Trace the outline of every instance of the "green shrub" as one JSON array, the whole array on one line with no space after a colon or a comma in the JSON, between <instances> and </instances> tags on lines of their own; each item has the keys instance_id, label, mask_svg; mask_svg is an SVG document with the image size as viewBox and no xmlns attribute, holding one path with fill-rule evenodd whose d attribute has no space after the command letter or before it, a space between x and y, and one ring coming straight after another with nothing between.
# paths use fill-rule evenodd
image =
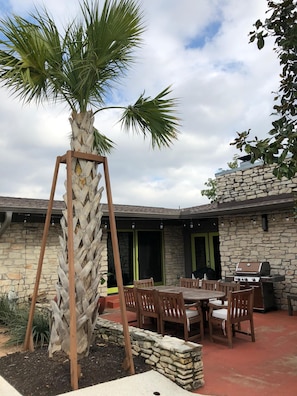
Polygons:
<instances>
[{"instance_id":1,"label":"green shrub","mask_svg":"<svg viewBox=\"0 0 297 396\"><path fill-rule=\"evenodd\" d=\"M23 343L25 338L30 308L28 304L11 304L7 296L0 296L0 324L7 327L10 337L9 341L7 343L11 345L18 345ZM32 327L33 342L35 346L43 346L48 343L50 334L49 321L49 313L39 310L35 310Z\"/></svg>"}]
</instances>

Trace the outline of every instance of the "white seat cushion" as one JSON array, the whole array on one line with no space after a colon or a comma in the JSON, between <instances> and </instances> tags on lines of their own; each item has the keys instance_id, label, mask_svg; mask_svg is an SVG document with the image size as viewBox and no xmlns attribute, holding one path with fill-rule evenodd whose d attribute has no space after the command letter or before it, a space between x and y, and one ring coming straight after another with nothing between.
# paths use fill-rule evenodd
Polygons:
<instances>
[{"instance_id":1,"label":"white seat cushion","mask_svg":"<svg viewBox=\"0 0 297 396\"><path fill-rule=\"evenodd\" d=\"M191 318L197 316L198 316L198 312L195 308L195 311L194 309L190 310L192 309L186 309L186 312L185 310L187 318Z\"/></svg>"},{"instance_id":2,"label":"white seat cushion","mask_svg":"<svg viewBox=\"0 0 297 396\"><path fill-rule=\"evenodd\" d=\"M212 315L212 317L223 320L227 320L227 314L228 310L225 308L221 308L223 309L217 309L213 310Z\"/></svg>"},{"instance_id":3,"label":"white seat cushion","mask_svg":"<svg viewBox=\"0 0 297 396\"><path fill-rule=\"evenodd\" d=\"M210 303L213 305L225 307L229 306L228 305L228 301L226 300L224 301L216 299L214 300L210 300Z\"/></svg>"}]
</instances>

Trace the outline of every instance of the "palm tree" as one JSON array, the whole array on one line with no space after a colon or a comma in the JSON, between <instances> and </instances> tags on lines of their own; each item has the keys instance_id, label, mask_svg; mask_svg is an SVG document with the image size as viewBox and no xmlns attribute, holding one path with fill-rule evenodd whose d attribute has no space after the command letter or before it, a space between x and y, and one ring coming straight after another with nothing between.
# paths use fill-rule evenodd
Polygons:
<instances>
[{"instance_id":1,"label":"palm tree","mask_svg":"<svg viewBox=\"0 0 297 396\"><path fill-rule=\"evenodd\" d=\"M45 9L37 10L27 20L17 15L0 20L0 78L3 84L17 97L26 103L33 101L38 103L46 101L63 102L70 107L71 140L70 144L71 150L87 153L106 154L113 148L113 142L94 127L94 115L113 106L108 106L108 100L116 82L123 76L133 60L133 50L141 44L141 36L144 30L141 11L135 0L106 0L100 10L98 0L90 1L85 0L80 4L81 16L73 21L60 33L53 19ZM80 357L88 354L97 315L98 287L100 280L101 254L102 250L101 237L101 200L102 189L99 185L100 179L96 163L79 159L72 158L72 180L76 308L77 352ZM177 104L176 100L168 97L171 91L169 86L154 98L146 97L143 93L132 106L122 107L122 115L120 119L123 127L150 137L152 146L157 147L168 146L177 138L179 121L175 114ZM49 349L50 355L59 350L69 353L69 298L68 293L67 208L61 220L62 234L60 238L61 250L58 260L57 302L53 304L53 317ZM64 197L67 206L67 193Z\"/></svg>"}]
</instances>

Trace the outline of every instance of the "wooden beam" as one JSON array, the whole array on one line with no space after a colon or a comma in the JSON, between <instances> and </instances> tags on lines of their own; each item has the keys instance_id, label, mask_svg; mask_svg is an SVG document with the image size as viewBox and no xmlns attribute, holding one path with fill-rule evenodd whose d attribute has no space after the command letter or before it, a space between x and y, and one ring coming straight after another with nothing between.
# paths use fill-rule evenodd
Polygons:
<instances>
[{"instance_id":1,"label":"wooden beam","mask_svg":"<svg viewBox=\"0 0 297 396\"><path fill-rule=\"evenodd\" d=\"M29 314L26 332L23 347L24 350L29 350L33 352L34 348L32 336L32 328L36 303L42 270L43 261L45 252L47 238L49 229L54 198L57 181L60 162L61 162L61 157L57 157L56 162L53 178L50 196L45 222L43 233L39 258L36 276Z\"/></svg>"},{"instance_id":2,"label":"wooden beam","mask_svg":"<svg viewBox=\"0 0 297 396\"><path fill-rule=\"evenodd\" d=\"M67 188L67 218L68 238L67 242L68 258L68 264L69 296L70 322L70 351L69 353L70 363L71 385L73 390L78 390L78 375L77 352L76 315L75 281L74 254L74 244L73 213L72 186L72 154L69 150L66 155L66 168L67 178L66 182Z\"/></svg>"},{"instance_id":3,"label":"wooden beam","mask_svg":"<svg viewBox=\"0 0 297 396\"><path fill-rule=\"evenodd\" d=\"M135 374L134 361L133 361L131 345L126 308L124 297L123 281L122 274L118 242L116 226L112 198L110 182L107 159L106 157L103 164L104 170L107 196L109 213L110 228L111 234L114 261L116 273L116 277L119 295L122 320L124 337L125 348L126 356L123 365L124 369L129 370L131 374Z\"/></svg>"}]
</instances>

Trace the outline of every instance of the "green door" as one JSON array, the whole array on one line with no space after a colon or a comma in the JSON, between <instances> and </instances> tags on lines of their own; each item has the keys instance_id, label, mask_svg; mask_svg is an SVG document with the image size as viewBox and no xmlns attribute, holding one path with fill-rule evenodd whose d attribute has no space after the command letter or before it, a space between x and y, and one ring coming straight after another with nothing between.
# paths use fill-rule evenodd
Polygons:
<instances>
[{"instance_id":1,"label":"green door","mask_svg":"<svg viewBox=\"0 0 297 396\"><path fill-rule=\"evenodd\" d=\"M220 262L219 241L219 235L216 231L215 233L197 233L191 235L192 264L192 271L201 270L205 268L211 268L216 279L221 279L221 266Z\"/></svg>"},{"instance_id":2,"label":"green door","mask_svg":"<svg viewBox=\"0 0 297 396\"><path fill-rule=\"evenodd\" d=\"M155 283L162 283L163 277L163 240L161 231L121 230L117 232L119 249L123 281L123 285L132 285L134 279L141 279L153 277ZM108 232L107 243L108 271L110 274L108 278L108 294L115 293L118 291L115 273L111 236L110 232Z\"/></svg>"}]
</instances>

